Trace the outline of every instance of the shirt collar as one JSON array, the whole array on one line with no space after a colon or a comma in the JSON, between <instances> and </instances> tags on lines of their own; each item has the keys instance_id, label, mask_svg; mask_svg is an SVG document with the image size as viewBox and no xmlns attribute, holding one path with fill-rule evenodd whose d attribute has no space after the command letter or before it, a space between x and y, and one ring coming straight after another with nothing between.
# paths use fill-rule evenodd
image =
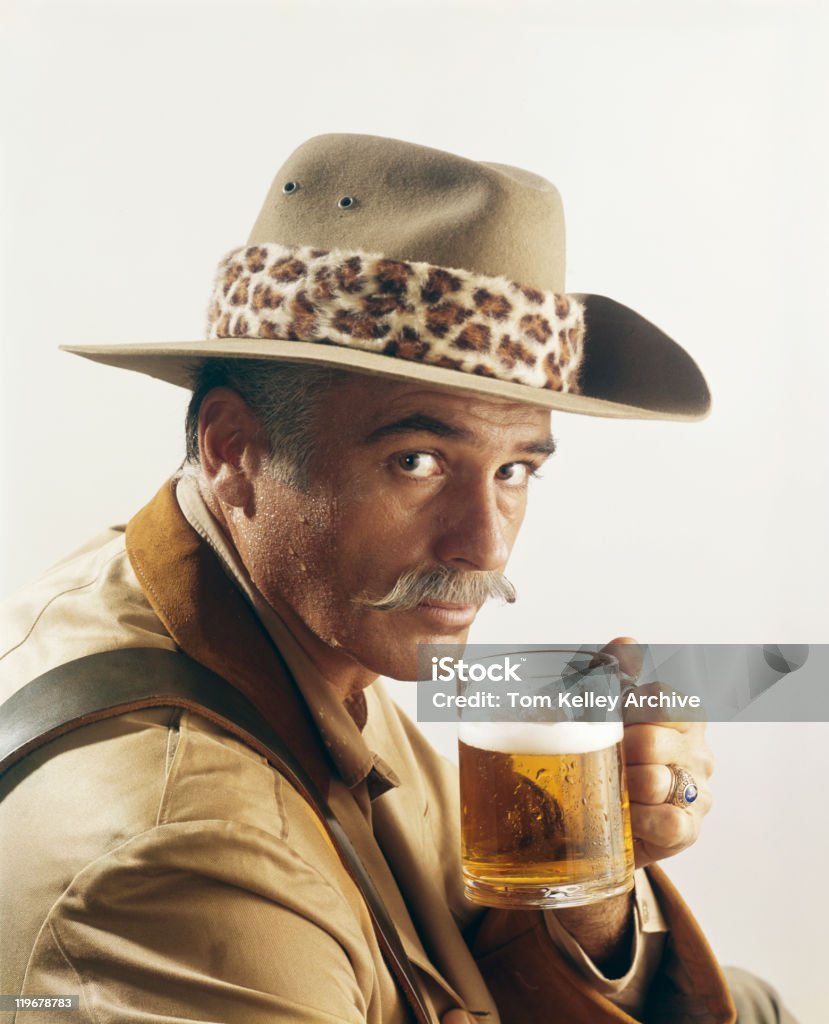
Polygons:
<instances>
[{"instance_id":1,"label":"shirt collar","mask_svg":"<svg viewBox=\"0 0 829 1024\"><path fill-rule=\"evenodd\" d=\"M331 685L316 667L283 620L256 588L238 554L204 501L194 475L185 471L176 480L176 498L183 514L191 526L214 551L225 570L246 597L257 616L285 660L310 711L323 740L342 779L351 790L365 780L370 800L400 784L397 774L378 754L369 748L360 730Z\"/></svg>"}]
</instances>

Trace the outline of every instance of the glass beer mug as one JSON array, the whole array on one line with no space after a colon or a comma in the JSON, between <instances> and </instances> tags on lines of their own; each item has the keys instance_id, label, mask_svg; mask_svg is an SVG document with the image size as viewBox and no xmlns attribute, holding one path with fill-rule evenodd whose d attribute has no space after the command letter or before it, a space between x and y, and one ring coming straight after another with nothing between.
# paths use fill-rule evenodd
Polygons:
<instances>
[{"instance_id":1,"label":"glass beer mug","mask_svg":"<svg viewBox=\"0 0 829 1024\"><path fill-rule=\"evenodd\" d=\"M474 902L497 907L565 907L585 905L627 891L633 887L634 856L625 770L622 754L623 729L617 659L602 653L538 648L511 654L521 659L521 683L498 686L501 713L507 704L510 721L481 721L482 715L460 708L459 737L462 855L465 895ZM518 697L507 698L507 690L518 691Z\"/></svg>"}]
</instances>

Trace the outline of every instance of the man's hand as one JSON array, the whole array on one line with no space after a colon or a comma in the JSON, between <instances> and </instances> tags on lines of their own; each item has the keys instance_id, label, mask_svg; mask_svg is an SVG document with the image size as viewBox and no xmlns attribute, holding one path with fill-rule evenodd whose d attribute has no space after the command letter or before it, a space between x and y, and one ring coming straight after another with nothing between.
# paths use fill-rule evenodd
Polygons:
<instances>
[{"instance_id":1,"label":"man's hand","mask_svg":"<svg viewBox=\"0 0 829 1024\"><path fill-rule=\"evenodd\" d=\"M705 724L701 722L663 722L626 724L623 748L627 771L636 867L641 867L681 852L697 840L705 814L710 810L712 801L708 781L713 771L713 756L705 740ZM673 780L669 763L685 768L693 775L699 791L696 801L685 809L667 803ZM639 646L631 638L618 638L602 649L618 658L622 672L634 679L641 670L642 658Z\"/></svg>"},{"instance_id":2,"label":"man's hand","mask_svg":"<svg viewBox=\"0 0 829 1024\"><path fill-rule=\"evenodd\" d=\"M698 836L703 818L712 805L708 781L713 769L713 759L704 737L705 724L701 722L680 723L664 721L629 724L625 726L623 749L627 773L636 868L641 867L677 853L691 845ZM609 977L619 977L629 965L632 922L632 897L627 894L586 907L555 911L557 917L601 970ZM699 792L697 800L686 809L666 804L673 781L669 763L686 768L694 776ZM601 649L619 659L620 672L631 680L637 679L642 667L642 650L631 638L618 638Z\"/></svg>"}]
</instances>

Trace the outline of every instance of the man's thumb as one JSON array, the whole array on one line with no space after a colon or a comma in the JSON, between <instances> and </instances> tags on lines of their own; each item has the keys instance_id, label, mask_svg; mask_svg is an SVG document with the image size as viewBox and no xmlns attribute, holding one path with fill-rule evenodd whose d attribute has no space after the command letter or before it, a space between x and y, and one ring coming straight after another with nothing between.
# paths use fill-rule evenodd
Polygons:
<instances>
[{"instance_id":1,"label":"man's thumb","mask_svg":"<svg viewBox=\"0 0 829 1024\"><path fill-rule=\"evenodd\" d=\"M628 637L617 637L601 649L602 652L616 657L619 663L621 681L623 685L632 682L638 678L642 669L644 654L644 649L635 639Z\"/></svg>"},{"instance_id":2,"label":"man's thumb","mask_svg":"<svg viewBox=\"0 0 829 1024\"><path fill-rule=\"evenodd\" d=\"M461 1009L453 1009L444 1015L441 1019L441 1024L478 1024L475 1018Z\"/></svg>"}]
</instances>

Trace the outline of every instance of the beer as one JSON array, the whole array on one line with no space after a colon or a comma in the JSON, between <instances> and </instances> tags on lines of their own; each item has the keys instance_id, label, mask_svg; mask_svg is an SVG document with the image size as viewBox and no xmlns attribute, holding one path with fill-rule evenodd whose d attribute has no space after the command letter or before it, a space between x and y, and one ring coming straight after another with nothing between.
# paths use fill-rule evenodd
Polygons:
<instances>
[{"instance_id":1,"label":"beer","mask_svg":"<svg viewBox=\"0 0 829 1024\"><path fill-rule=\"evenodd\" d=\"M619 722L460 723L459 732L459 757L462 815L461 819L463 867L467 897L476 902L504 906L576 906L631 889L633 877L633 846L622 747L623 726Z\"/></svg>"}]
</instances>

